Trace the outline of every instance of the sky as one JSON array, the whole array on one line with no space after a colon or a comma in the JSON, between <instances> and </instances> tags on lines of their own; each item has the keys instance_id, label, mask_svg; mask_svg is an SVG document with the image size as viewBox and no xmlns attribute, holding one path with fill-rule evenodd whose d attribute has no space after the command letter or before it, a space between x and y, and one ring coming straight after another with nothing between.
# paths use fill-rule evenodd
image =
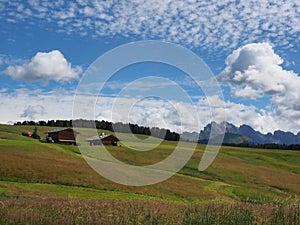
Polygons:
<instances>
[{"instance_id":1,"label":"sky","mask_svg":"<svg viewBox=\"0 0 300 225\"><path fill-rule=\"evenodd\" d=\"M90 102L90 108L81 111L92 111L95 119L137 123L141 125L165 127L177 132L190 131L198 131L211 121L221 122L224 118L237 126L247 124L264 133L273 132L279 129L296 133L300 130L300 2L295 0L285 1L263 0L227 0L223 1L171 0L100 1L96 0L85 1L81 0L69 1L0 0L0 123L12 123L25 120L74 119L74 96L91 65L101 56L119 46L133 42L152 40L175 44L183 47L202 59L209 69L221 92L203 91L210 82L194 81L189 74L173 66L158 62L142 62L127 66L115 72L105 84L91 81L88 88L99 95L95 104L87 93L84 98L84 102ZM107 65L109 67L115 63L112 59ZM127 52L128 58L133 52ZM198 119L196 123L195 113Z\"/></svg>"}]
</instances>

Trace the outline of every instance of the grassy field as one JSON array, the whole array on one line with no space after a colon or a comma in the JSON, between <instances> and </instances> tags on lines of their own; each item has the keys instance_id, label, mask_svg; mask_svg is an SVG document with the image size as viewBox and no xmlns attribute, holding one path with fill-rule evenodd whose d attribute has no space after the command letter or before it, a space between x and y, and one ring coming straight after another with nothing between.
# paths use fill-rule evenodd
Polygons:
<instances>
[{"instance_id":1,"label":"grassy field","mask_svg":"<svg viewBox=\"0 0 300 225\"><path fill-rule=\"evenodd\" d=\"M292 151L268 150L231 147L223 147L213 164L204 172L198 172L198 167L205 145L198 145L193 156L184 168L171 178L159 184L141 187L130 187L114 183L102 177L89 167L81 155L78 147L44 143L20 135L22 131L33 130L33 127L0 125L0 224L154 224L300 224L300 152ZM129 164L136 165L148 165L159 161L170 155L176 146L176 142L164 141L154 151L141 152L135 151L126 146L138 146L139 142L129 141L120 147L109 147L109 151L117 158ZM53 129L48 127L38 127L39 134L44 138L44 132ZM186 143L186 150L191 151L190 144ZM146 137L137 134L138 139Z\"/></svg>"}]
</instances>

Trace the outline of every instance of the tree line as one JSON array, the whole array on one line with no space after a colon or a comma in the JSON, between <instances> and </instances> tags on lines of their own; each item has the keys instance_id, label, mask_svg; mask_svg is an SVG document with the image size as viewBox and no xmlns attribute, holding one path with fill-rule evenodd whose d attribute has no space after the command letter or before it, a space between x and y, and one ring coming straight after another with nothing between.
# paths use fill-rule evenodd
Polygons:
<instances>
[{"instance_id":1,"label":"tree line","mask_svg":"<svg viewBox=\"0 0 300 225\"><path fill-rule=\"evenodd\" d=\"M268 149L288 150L292 150L299 151L300 149L300 144L293 144L289 145L283 144L270 143L264 144L256 144L242 143L238 144L230 143L222 144L222 145L229 146L242 147L251 148Z\"/></svg>"},{"instance_id":2,"label":"tree line","mask_svg":"<svg viewBox=\"0 0 300 225\"><path fill-rule=\"evenodd\" d=\"M169 129L155 127L149 128L151 127L141 126L136 124L128 123L124 123L120 122L114 123L102 120L101 121L79 119L77 120L52 120L44 121L42 120L37 122L33 121L29 121L17 122L13 125L27 125L38 126L61 127L72 127L74 123L75 127L88 128L93 128L111 131L114 132L127 133L140 134L149 135L163 139L173 141L179 141L180 137L178 133L170 131Z\"/></svg>"}]
</instances>

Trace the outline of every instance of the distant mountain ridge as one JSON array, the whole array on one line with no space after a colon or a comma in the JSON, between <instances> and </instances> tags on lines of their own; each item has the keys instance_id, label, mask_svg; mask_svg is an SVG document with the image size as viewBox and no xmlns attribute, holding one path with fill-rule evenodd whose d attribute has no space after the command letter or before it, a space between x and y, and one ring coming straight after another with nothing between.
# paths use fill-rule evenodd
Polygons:
<instances>
[{"instance_id":1,"label":"distant mountain ridge","mask_svg":"<svg viewBox=\"0 0 300 225\"><path fill-rule=\"evenodd\" d=\"M212 141L217 135L221 135L225 130L225 134L223 144L232 144L230 143L238 144L242 143L255 144L271 144L269 143L278 144L290 145L293 144L300 144L300 131L296 135L290 132L286 132L279 130L275 131L272 135L272 133L263 134L259 131L255 131L251 126L245 124L238 127L230 123L226 122L217 123L212 121L210 124L206 125L199 135L199 142L204 143L206 139L207 141L212 133Z\"/></svg>"},{"instance_id":2,"label":"distant mountain ridge","mask_svg":"<svg viewBox=\"0 0 300 225\"><path fill-rule=\"evenodd\" d=\"M210 143L219 143L223 133L224 135L223 144L274 144L287 145L300 144L300 131L297 135L290 132L286 132L278 130L273 133L262 134L261 132L255 130L250 126L244 124L238 127L228 122L220 122L222 123L211 122L204 127L199 133L194 132L192 133L185 132L180 136L186 140L193 141L205 144L210 140Z\"/></svg>"}]
</instances>

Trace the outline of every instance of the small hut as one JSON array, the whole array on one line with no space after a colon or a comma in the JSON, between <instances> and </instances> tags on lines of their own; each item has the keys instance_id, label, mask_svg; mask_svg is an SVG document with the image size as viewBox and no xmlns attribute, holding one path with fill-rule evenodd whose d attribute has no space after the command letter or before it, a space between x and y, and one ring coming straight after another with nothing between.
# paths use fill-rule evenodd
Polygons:
<instances>
[{"instance_id":1,"label":"small hut","mask_svg":"<svg viewBox=\"0 0 300 225\"><path fill-rule=\"evenodd\" d=\"M85 140L88 142L89 142L90 146L97 145L110 145L117 146L117 142L120 141L118 138L111 134L106 134L102 133L100 136L98 135L91 137Z\"/></svg>"},{"instance_id":2,"label":"small hut","mask_svg":"<svg viewBox=\"0 0 300 225\"><path fill-rule=\"evenodd\" d=\"M60 129L53 130L46 132L47 136L46 138L47 142L53 143L57 143L71 145L76 145L76 135L79 133L70 128L62 128Z\"/></svg>"}]
</instances>

